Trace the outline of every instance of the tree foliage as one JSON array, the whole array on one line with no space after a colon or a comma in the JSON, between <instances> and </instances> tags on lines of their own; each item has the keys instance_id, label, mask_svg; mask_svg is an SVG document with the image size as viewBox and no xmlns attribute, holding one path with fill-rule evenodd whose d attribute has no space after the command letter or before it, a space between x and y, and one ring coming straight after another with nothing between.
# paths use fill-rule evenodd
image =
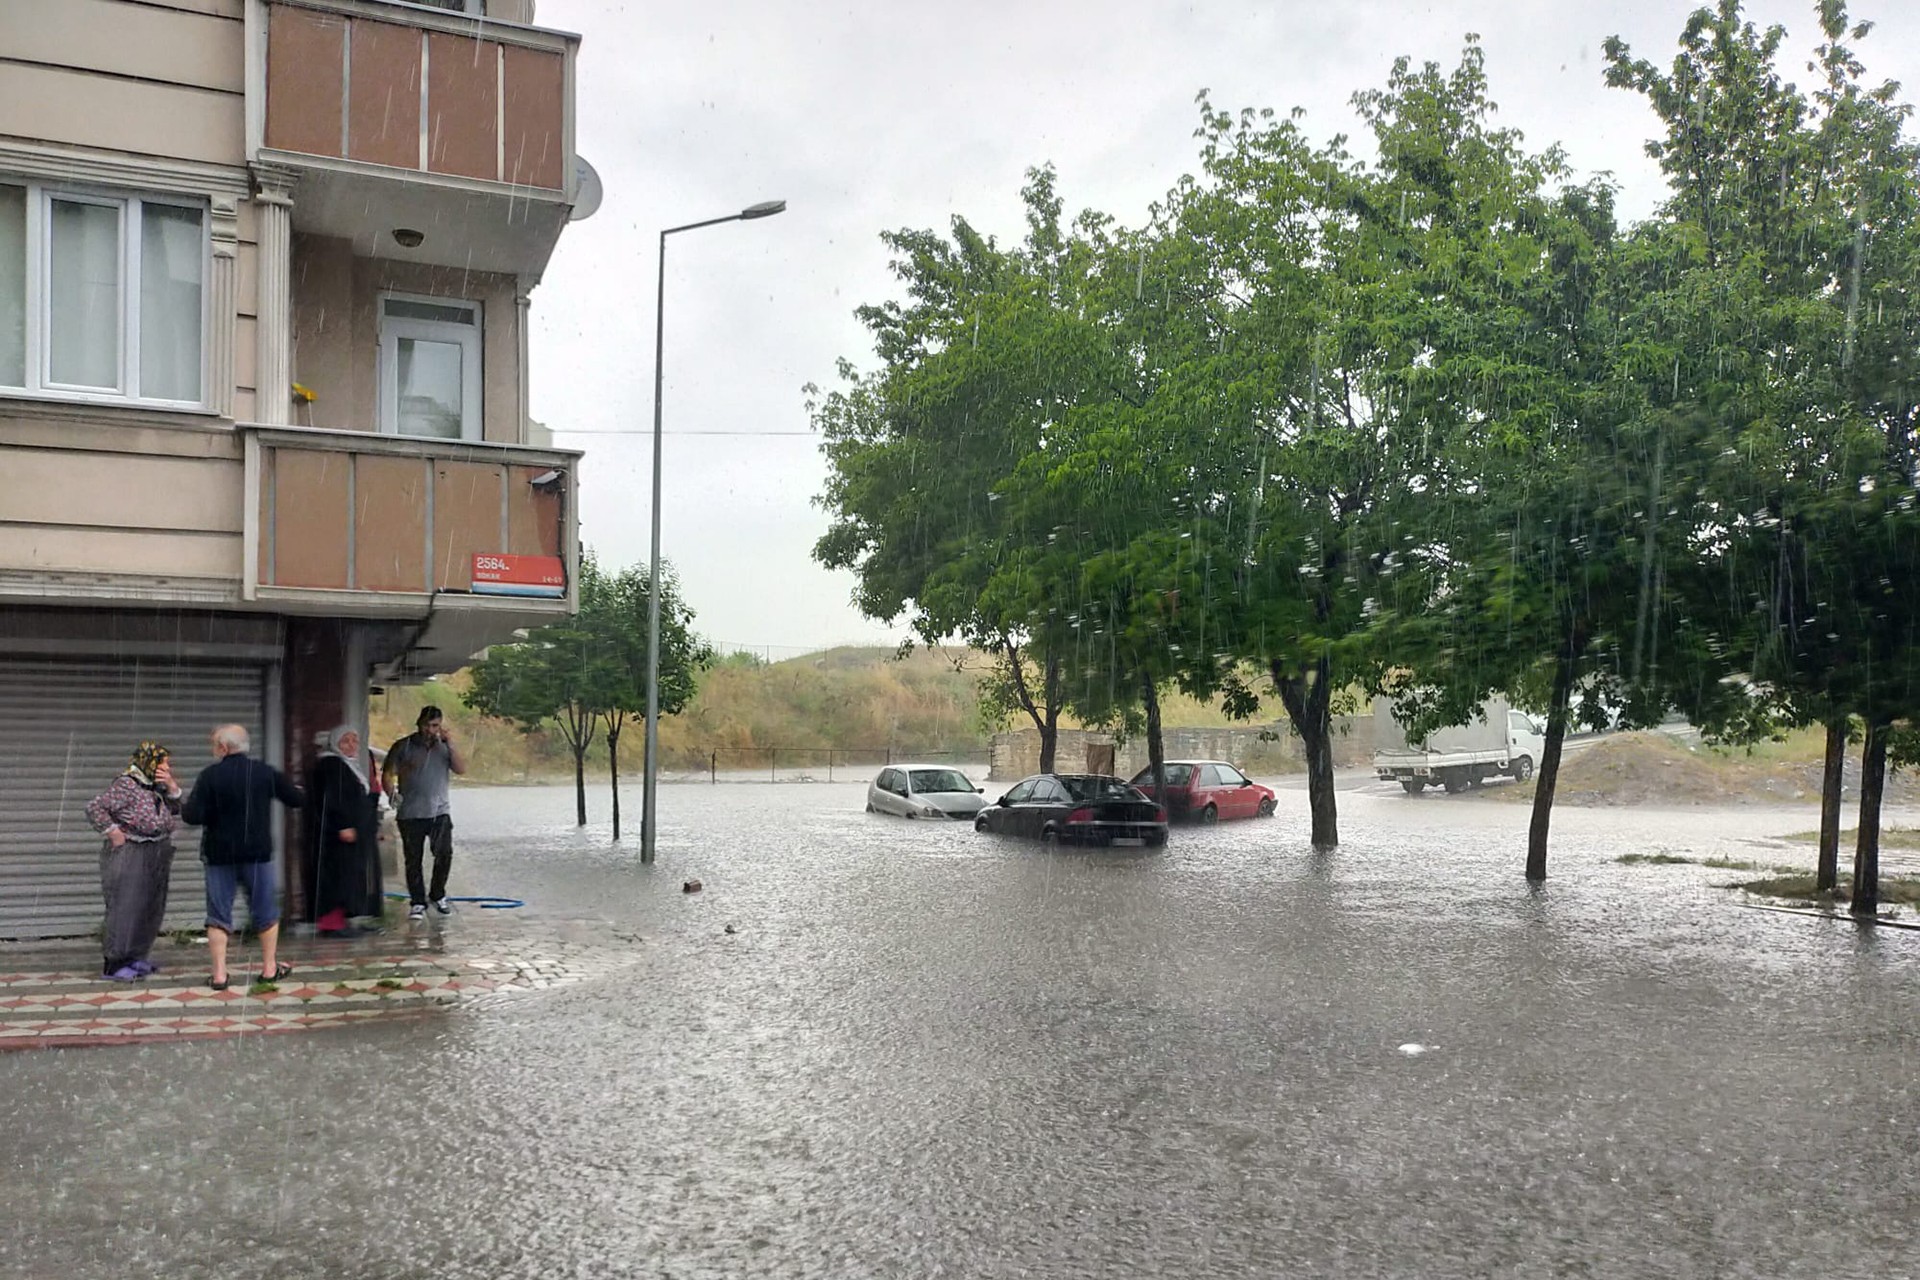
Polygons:
<instances>
[{"instance_id":1,"label":"tree foliage","mask_svg":"<svg viewBox=\"0 0 1920 1280\"><path fill-rule=\"evenodd\" d=\"M1336 690L1386 691L1416 733L1463 721L1496 692L1548 717L1525 872L1543 879L1560 743L1575 724L1651 724L1676 707L1720 737L1747 738L1810 722L1864 725L1868 765L1901 748L1920 697L1915 609L1904 579L1920 537L1920 402L1913 383L1920 342L1920 164L1895 87L1869 83L1842 0L1821 0L1815 89L1803 92L1783 73L1784 32L1747 23L1738 0L1721 0L1687 18L1670 68L1606 43L1607 82L1645 97L1661 126L1648 145L1671 187L1656 216L1621 227L1610 187L1497 123L1483 51L1471 36L1453 68L1401 58L1383 86L1355 95L1366 145L1308 139L1298 115L1222 111L1201 95L1198 162L1135 229L1089 211L1066 223L1051 168L1031 173L1024 240L1006 248L957 217L949 233L891 232L904 299L861 309L879 362L811 405L829 464L822 562L858 571L860 607L875 618L906 618L924 641L961 638L1001 658L989 702L1030 714L1046 741L1059 708L1152 732L1161 689L1218 697L1241 714L1277 697L1307 747L1313 843L1338 842L1328 729Z\"/></svg>"},{"instance_id":2,"label":"tree foliage","mask_svg":"<svg viewBox=\"0 0 1920 1280\"><path fill-rule=\"evenodd\" d=\"M522 642L494 646L471 669L471 682L463 697L468 705L485 714L510 721L527 734L555 727L567 744L574 760L577 823L586 825L585 758L603 724L607 734L614 838L620 833L618 741L630 718L645 714L650 580L645 568L629 568L608 576L590 553L582 557L576 616L530 631ZM691 631L692 612L681 602L674 578L663 574L659 699L661 715L677 713L692 699L700 671L713 659L710 648Z\"/></svg>"}]
</instances>

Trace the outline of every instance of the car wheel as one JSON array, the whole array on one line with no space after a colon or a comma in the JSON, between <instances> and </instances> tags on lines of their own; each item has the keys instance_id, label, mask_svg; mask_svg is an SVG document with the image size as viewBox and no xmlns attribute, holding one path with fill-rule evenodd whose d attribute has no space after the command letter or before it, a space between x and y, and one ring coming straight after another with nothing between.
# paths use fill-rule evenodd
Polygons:
<instances>
[{"instance_id":1,"label":"car wheel","mask_svg":"<svg viewBox=\"0 0 1920 1280\"><path fill-rule=\"evenodd\" d=\"M986 833L990 831L989 822L985 816L981 815L974 820L974 829L980 833Z\"/></svg>"},{"instance_id":2,"label":"car wheel","mask_svg":"<svg viewBox=\"0 0 1920 1280\"><path fill-rule=\"evenodd\" d=\"M1214 825L1218 820L1218 811L1215 805L1209 804L1200 812L1199 821L1202 825Z\"/></svg>"},{"instance_id":3,"label":"car wheel","mask_svg":"<svg viewBox=\"0 0 1920 1280\"><path fill-rule=\"evenodd\" d=\"M1405 792L1410 795L1421 795L1426 787L1426 781L1419 779L1404 779L1401 784Z\"/></svg>"},{"instance_id":4,"label":"car wheel","mask_svg":"<svg viewBox=\"0 0 1920 1280\"><path fill-rule=\"evenodd\" d=\"M1059 836L1056 828L1047 825L1040 833L1040 842L1044 845L1051 846L1059 844Z\"/></svg>"},{"instance_id":5,"label":"car wheel","mask_svg":"<svg viewBox=\"0 0 1920 1280\"><path fill-rule=\"evenodd\" d=\"M1447 794L1458 794L1467 790L1471 784L1466 778L1455 778L1445 779L1444 786Z\"/></svg>"},{"instance_id":6,"label":"car wheel","mask_svg":"<svg viewBox=\"0 0 1920 1280\"><path fill-rule=\"evenodd\" d=\"M1168 841L1168 835L1164 831L1147 837L1145 843L1147 847L1163 847L1167 845Z\"/></svg>"},{"instance_id":7,"label":"car wheel","mask_svg":"<svg viewBox=\"0 0 1920 1280\"><path fill-rule=\"evenodd\" d=\"M1277 811L1277 802L1275 798L1268 797L1261 800L1258 810L1258 815L1263 818L1273 818Z\"/></svg>"},{"instance_id":8,"label":"car wheel","mask_svg":"<svg viewBox=\"0 0 1920 1280\"><path fill-rule=\"evenodd\" d=\"M876 811L874 806L870 802L865 805L865 812L868 814L874 814Z\"/></svg>"},{"instance_id":9,"label":"car wheel","mask_svg":"<svg viewBox=\"0 0 1920 1280\"><path fill-rule=\"evenodd\" d=\"M1521 756L1513 764L1512 775L1517 782L1524 782L1530 780L1534 773L1534 763L1530 756Z\"/></svg>"}]
</instances>

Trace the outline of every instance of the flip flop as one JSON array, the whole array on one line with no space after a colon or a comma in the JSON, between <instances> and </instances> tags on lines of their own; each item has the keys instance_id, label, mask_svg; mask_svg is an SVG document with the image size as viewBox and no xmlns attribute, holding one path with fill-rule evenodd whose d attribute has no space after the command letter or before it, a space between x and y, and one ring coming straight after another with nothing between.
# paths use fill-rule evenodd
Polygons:
<instances>
[{"instance_id":1,"label":"flip flop","mask_svg":"<svg viewBox=\"0 0 1920 1280\"><path fill-rule=\"evenodd\" d=\"M255 981L259 983L273 984L291 975L294 971L294 967L288 962L281 961L276 963L275 969L270 973L263 970Z\"/></svg>"},{"instance_id":2,"label":"flip flop","mask_svg":"<svg viewBox=\"0 0 1920 1280\"><path fill-rule=\"evenodd\" d=\"M221 991L228 990L231 984L231 980L215 980L209 977L208 984L210 988L215 991Z\"/></svg>"}]
</instances>

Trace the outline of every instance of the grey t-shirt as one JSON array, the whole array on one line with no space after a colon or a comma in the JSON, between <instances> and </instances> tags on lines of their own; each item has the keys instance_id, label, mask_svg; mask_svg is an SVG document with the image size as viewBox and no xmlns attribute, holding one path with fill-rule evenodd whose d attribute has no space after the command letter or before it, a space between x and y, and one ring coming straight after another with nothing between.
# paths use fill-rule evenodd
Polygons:
<instances>
[{"instance_id":1,"label":"grey t-shirt","mask_svg":"<svg viewBox=\"0 0 1920 1280\"><path fill-rule=\"evenodd\" d=\"M400 800L396 816L402 820L430 820L450 813L451 747L437 740L425 742L416 734L400 740L390 750L388 760L395 772L400 793Z\"/></svg>"}]
</instances>

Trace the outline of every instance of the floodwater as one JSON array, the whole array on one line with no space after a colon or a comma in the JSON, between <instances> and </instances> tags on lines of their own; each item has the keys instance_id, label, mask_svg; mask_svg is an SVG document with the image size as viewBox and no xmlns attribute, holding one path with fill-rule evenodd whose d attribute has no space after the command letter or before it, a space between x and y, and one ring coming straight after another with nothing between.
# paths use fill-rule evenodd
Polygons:
<instances>
[{"instance_id":1,"label":"floodwater","mask_svg":"<svg viewBox=\"0 0 1920 1280\"><path fill-rule=\"evenodd\" d=\"M1520 878L1527 809L1483 795L1410 797L1349 779L1338 854L1305 847L1305 794L1286 789L1279 820L1176 832L1166 852L1053 853L940 825L864 816L861 784L664 788L662 860L650 871L570 820L568 789L457 792L456 891L528 898L517 919L455 917L448 930L599 938L605 963L583 981L409 1021L280 1038L0 1055L0 1276L684 1277L1890 1276L1920 1269L1920 935L1738 909L1705 867L1617 865L1619 853L1668 851L1808 862L1811 854L1764 839L1812 824L1812 811L1563 811L1549 886L1531 892Z\"/></svg>"}]
</instances>

